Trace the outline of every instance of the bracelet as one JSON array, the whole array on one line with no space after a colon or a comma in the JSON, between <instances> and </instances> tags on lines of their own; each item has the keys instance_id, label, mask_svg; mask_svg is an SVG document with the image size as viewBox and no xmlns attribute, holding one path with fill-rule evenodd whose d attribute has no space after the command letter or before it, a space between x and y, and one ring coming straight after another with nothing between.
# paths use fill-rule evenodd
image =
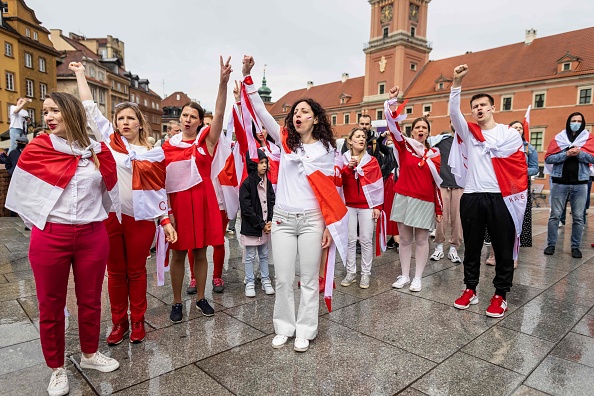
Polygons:
<instances>
[{"instance_id":1,"label":"bracelet","mask_svg":"<svg viewBox=\"0 0 594 396\"><path fill-rule=\"evenodd\" d=\"M162 219L160 223L161 226L164 226L168 224L171 224L171 222L169 218L167 217L163 219Z\"/></svg>"},{"instance_id":2,"label":"bracelet","mask_svg":"<svg viewBox=\"0 0 594 396\"><path fill-rule=\"evenodd\" d=\"M168 215L172 215L173 214L173 210L171 209L168 210Z\"/></svg>"}]
</instances>

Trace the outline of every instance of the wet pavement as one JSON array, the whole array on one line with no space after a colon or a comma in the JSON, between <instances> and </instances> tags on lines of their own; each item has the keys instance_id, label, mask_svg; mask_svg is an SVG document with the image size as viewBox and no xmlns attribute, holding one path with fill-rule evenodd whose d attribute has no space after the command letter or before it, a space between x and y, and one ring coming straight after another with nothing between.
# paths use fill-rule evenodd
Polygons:
<instances>
[{"instance_id":1,"label":"wet pavement","mask_svg":"<svg viewBox=\"0 0 594 396\"><path fill-rule=\"evenodd\" d=\"M111 328L106 277L103 294L100 351L119 360L121 369L106 374L79 368L80 352L73 280L69 283L66 352L71 395L117 394L126 395L273 395L277 394L328 395L594 395L594 250L589 246L594 240L594 226L586 225L582 246L583 259L573 259L570 254L570 228L561 228L555 256L544 256L548 209L534 209L533 248L522 248L512 290L508 295L509 311L503 319L487 318L484 312L493 293L494 267L482 266L479 290L480 303L465 311L456 310L452 305L463 289L463 268L445 259L427 264L421 293L392 289L391 284L400 273L398 254L391 249L374 261L370 289L360 289L357 283L345 288L339 285L345 271L338 263L333 313L329 313L322 302L320 311L319 334L306 353L295 353L290 342L282 349L272 349L274 296L266 296L257 283L257 298L245 298L240 248L236 236L227 236L227 257L224 269L225 293L213 293L209 277L206 296L213 304L217 314L209 318L202 316L193 304L192 296L184 295L184 322L174 325L168 320L172 295L167 274L165 287L157 287L154 258L148 261L149 275L146 341L140 344L123 343L114 347L106 346L105 339ZM39 341L37 300L34 281L27 257L29 234L19 219L0 217L0 395L45 395L51 371L45 365Z\"/></svg>"}]
</instances>

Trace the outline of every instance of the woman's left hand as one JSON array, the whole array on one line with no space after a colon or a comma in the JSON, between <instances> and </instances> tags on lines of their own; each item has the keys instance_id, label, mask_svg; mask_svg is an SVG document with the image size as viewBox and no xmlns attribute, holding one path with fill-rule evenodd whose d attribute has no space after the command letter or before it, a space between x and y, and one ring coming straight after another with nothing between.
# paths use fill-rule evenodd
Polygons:
<instances>
[{"instance_id":1,"label":"woman's left hand","mask_svg":"<svg viewBox=\"0 0 594 396\"><path fill-rule=\"evenodd\" d=\"M436 215L436 221L439 223L441 223L442 219L442 215Z\"/></svg>"},{"instance_id":2,"label":"woman's left hand","mask_svg":"<svg viewBox=\"0 0 594 396\"><path fill-rule=\"evenodd\" d=\"M325 228L322 238L322 246L321 244L322 249L328 248L329 247L331 242L332 242L332 237L330 232L328 228Z\"/></svg>"},{"instance_id":3,"label":"woman's left hand","mask_svg":"<svg viewBox=\"0 0 594 396\"><path fill-rule=\"evenodd\" d=\"M376 220L379 219L381 211L378 209L373 209L372 214L372 219Z\"/></svg>"},{"instance_id":4,"label":"woman's left hand","mask_svg":"<svg viewBox=\"0 0 594 396\"><path fill-rule=\"evenodd\" d=\"M164 231L166 236L166 241L170 243L175 243L177 240L177 233L175 229L172 224L166 224L163 228Z\"/></svg>"}]
</instances>

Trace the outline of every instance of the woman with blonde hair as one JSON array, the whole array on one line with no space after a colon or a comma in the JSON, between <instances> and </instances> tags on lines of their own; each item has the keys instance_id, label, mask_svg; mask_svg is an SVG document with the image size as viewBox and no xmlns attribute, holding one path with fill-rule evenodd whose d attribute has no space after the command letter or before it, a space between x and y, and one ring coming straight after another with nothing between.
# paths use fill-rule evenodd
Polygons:
<instances>
[{"instance_id":1,"label":"woman with blonde hair","mask_svg":"<svg viewBox=\"0 0 594 396\"><path fill-rule=\"evenodd\" d=\"M103 116L94 102L85 75L85 68L81 63L71 62L68 68L75 73L78 84L79 94L87 114L87 121L97 140L106 142L116 161L122 218L120 223L114 213L110 213L106 223L110 245L107 265L108 275L108 289L113 327L106 340L108 345L120 344L131 327L129 339L131 343L141 343L145 337L144 317L147 307L147 283L146 260L156 232L154 219L159 219L169 242L175 242L177 234L170 222L167 212L167 197L165 191L165 169L163 152L159 149L151 150L152 146L149 142L150 126L136 104L132 102L125 102L115 105L112 124ZM130 322L128 316L130 310Z\"/></svg>"},{"instance_id":2,"label":"woman with blonde hair","mask_svg":"<svg viewBox=\"0 0 594 396\"><path fill-rule=\"evenodd\" d=\"M373 255L373 236L375 223L380 216L384 199L384 188L381 170L377 159L368 154L366 148L367 143L365 131L355 127L349 134L346 140L349 148L343 155L345 165L342 170L342 178L345 201L349 215L349 225L348 250L346 266L347 274L340 284L345 287L356 282L356 243L358 239L361 246L361 276L359 286L364 289L369 288Z\"/></svg>"},{"instance_id":3,"label":"woman with blonde hair","mask_svg":"<svg viewBox=\"0 0 594 396\"><path fill-rule=\"evenodd\" d=\"M29 257L35 281L39 306L40 336L43 354L47 364L53 371L47 391L50 396L66 395L69 391L67 372L64 367L65 347L65 308L69 275L72 268L78 309L79 335L82 353L80 367L105 372L116 370L120 366L117 361L98 352L101 314L101 295L109 248L108 237L104 222L111 210L119 213L116 164L112 155L106 145L90 140L86 133L86 117L82 103L68 93L51 93L43 104L43 115L52 135L41 134L30 142L21 155L10 184L5 206L18 213L32 230Z\"/></svg>"}]
</instances>

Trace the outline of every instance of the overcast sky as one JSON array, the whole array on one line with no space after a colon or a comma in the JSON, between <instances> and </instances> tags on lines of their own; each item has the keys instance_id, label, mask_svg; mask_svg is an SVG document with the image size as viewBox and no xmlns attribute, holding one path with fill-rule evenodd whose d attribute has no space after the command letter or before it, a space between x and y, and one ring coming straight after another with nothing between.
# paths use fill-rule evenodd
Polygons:
<instances>
[{"instance_id":1,"label":"overcast sky","mask_svg":"<svg viewBox=\"0 0 594 396\"><path fill-rule=\"evenodd\" d=\"M339 80L344 71L354 77L363 75L365 63L363 45L369 40L370 20L370 6L367 0L201 0L138 1L106 0L98 2L74 0L24 0L47 29L60 28L66 34L73 32L90 37L105 37L109 34L125 42L126 68L141 77L150 79L150 88L161 95L180 90L200 101L208 109L213 110L218 85L219 55L232 56L234 71L232 78L241 79L241 59L244 54L253 54L256 63L253 75L259 87L265 63L267 80L275 102L288 91L305 87L306 81L311 80L317 85ZM592 26L594 21L594 0L504 0L488 1L466 0L434 0L430 3L427 39L432 43L431 59L440 59L472 51L482 50L523 41L526 29L535 28L539 37Z\"/></svg>"}]
</instances>

